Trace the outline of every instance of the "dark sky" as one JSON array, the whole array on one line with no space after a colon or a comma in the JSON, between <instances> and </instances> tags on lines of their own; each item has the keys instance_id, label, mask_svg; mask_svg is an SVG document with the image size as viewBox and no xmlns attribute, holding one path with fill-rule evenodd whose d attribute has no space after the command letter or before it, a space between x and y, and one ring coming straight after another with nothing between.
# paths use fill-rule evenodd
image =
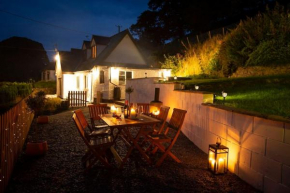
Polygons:
<instances>
[{"instance_id":1,"label":"dark sky","mask_svg":"<svg viewBox=\"0 0 290 193\"><path fill-rule=\"evenodd\" d=\"M147 4L149 0L65 0L0 0L0 41L13 36L25 37L42 43L48 54L51 60L53 52L54 46L56 43L59 50L70 50L70 48L81 48L83 40L90 40L92 34L106 36L112 36L118 32L116 25L121 25L123 30L128 28L137 21L137 17L148 8ZM44 25L39 23L9 14L2 12L5 11L21 16L43 22L71 29L73 30L66 30L48 25ZM87 33L75 32L77 31L82 31Z\"/></svg>"}]
</instances>

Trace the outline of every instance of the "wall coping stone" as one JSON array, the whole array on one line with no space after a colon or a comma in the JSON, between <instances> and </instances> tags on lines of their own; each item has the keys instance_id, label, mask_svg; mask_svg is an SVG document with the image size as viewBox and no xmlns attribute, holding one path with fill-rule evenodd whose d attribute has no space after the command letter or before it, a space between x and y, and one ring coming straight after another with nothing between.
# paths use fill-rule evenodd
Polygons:
<instances>
[{"instance_id":1,"label":"wall coping stone","mask_svg":"<svg viewBox=\"0 0 290 193\"><path fill-rule=\"evenodd\" d=\"M207 103L202 103L202 105L214 108L222 109L225 110L237 113L248 115L262 118L274 121L278 121L283 122L290 123L290 120L280 116L274 115L265 115L260 113L237 108L224 106L215 104Z\"/></svg>"}]
</instances>

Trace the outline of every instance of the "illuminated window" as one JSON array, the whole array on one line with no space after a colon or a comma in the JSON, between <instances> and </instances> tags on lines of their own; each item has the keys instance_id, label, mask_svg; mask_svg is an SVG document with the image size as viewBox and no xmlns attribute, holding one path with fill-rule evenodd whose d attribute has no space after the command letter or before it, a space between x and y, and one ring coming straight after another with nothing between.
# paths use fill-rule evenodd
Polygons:
<instances>
[{"instance_id":1,"label":"illuminated window","mask_svg":"<svg viewBox=\"0 0 290 193\"><path fill-rule=\"evenodd\" d=\"M119 71L119 85L125 85L125 71Z\"/></svg>"},{"instance_id":2,"label":"illuminated window","mask_svg":"<svg viewBox=\"0 0 290 193\"><path fill-rule=\"evenodd\" d=\"M96 46L93 46L92 49L92 58L96 58L97 53L96 55L97 52L97 50Z\"/></svg>"},{"instance_id":3,"label":"illuminated window","mask_svg":"<svg viewBox=\"0 0 290 193\"><path fill-rule=\"evenodd\" d=\"M100 77L99 75L100 80L99 78L100 84L103 83L104 83L104 71L102 69L100 72Z\"/></svg>"},{"instance_id":4,"label":"illuminated window","mask_svg":"<svg viewBox=\"0 0 290 193\"><path fill-rule=\"evenodd\" d=\"M126 83L126 79L132 79L132 72L126 71L128 72L123 71L119 71L119 85L125 85Z\"/></svg>"}]
</instances>

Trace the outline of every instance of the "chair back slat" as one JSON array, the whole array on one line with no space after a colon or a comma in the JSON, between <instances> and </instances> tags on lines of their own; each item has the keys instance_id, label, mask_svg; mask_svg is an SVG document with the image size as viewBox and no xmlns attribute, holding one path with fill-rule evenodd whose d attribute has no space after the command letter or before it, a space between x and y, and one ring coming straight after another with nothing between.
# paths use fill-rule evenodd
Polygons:
<instances>
[{"instance_id":1,"label":"chair back slat","mask_svg":"<svg viewBox=\"0 0 290 193\"><path fill-rule=\"evenodd\" d=\"M160 128L158 132L160 134L162 131L166 122L166 121L168 114L168 113L170 109L170 107L165 106L161 106L159 115L157 116L157 120L158 118L161 122L160 124Z\"/></svg>"},{"instance_id":2,"label":"chair back slat","mask_svg":"<svg viewBox=\"0 0 290 193\"><path fill-rule=\"evenodd\" d=\"M137 108L140 106L144 107L143 108L143 114L149 115L150 111L150 104L148 103L137 103Z\"/></svg>"},{"instance_id":3,"label":"chair back slat","mask_svg":"<svg viewBox=\"0 0 290 193\"><path fill-rule=\"evenodd\" d=\"M108 111L107 104L98 104L94 105L88 105L89 109L90 118L94 120L98 120L102 119L100 117L101 114L108 114Z\"/></svg>"},{"instance_id":4,"label":"chair back slat","mask_svg":"<svg viewBox=\"0 0 290 193\"><path fill-rule=\"evenodd\" d=\"M80 109L76 110L74 112L76 115L83 129L83 130L88 127L89 127L88 123L83 113Z\"/></svg>"},{"instance_id":5,"label":"chair back slat","mask_svg":"<svg viewBox=\"0 0 290 193\"><path fill-rule=\"evenodd\" d=\"M72 115L73 120L75 123L78 130L80 134L83 138L85 137L84 133L85 133L84 129L83 129L81 124L78 118L76 113L74 111L73 117Z\"/></svg>"},{"instance_id":6,"label":"chair back slat","mask_svg":"<svg viewBox=\"0 0 290 193\"><path fill-rule=\"evenodd\" d=\"M187 112L188 111L184 110L175 108L173 109L173 113L169 122L169 125L167 125L173 129L178 130L180 130L184 121L185 116Z\"/></svg>"}]
</instances>

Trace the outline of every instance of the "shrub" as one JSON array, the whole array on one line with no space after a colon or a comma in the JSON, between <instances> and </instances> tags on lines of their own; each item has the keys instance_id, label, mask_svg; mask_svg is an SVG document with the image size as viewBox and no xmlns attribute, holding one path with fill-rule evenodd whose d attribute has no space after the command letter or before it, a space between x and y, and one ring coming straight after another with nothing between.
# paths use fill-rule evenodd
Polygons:
<instances>
[{"instance_id":1,"label":"shrub","mask_svg":"<svg viewBox=\"0 0 290 193\"><path fill-rule=\"evenodd\" d=\"M36 115L40 114L42 112L45 102L45 93L42 91L40 91L36 93L35 96L30 96L24 101L26 102L28 107L33 110L34 110Z\"/></svg>"},{"instance_id":2,"label":"shrub","mask_svg":"<svg viewBox=\"0 0 290 193\"><path fill-rule=\"evenodd\" d=\"M44 107L44 111L54 112L61 108L61 102L62 102L60 98L49 98L47 99L46 99Z\"/></svg>"},{"instance_id":3,"label":"shrub","mask_svg":"<svg viewBox=\"0 0 290 193\"><path fill-rule=\"evenodd\" d=\"M247 20L241 23L225 37L224 42L221 47L219 58L221 63L224 75L227 76L234 72L237 67L254 66L267 66L275 64L285 64L290 62L290 21L287 12L285 12L283 7L276 5L275 9L271 11L268 9L266 13L257 15L253 18L247 18Z\"/></svg>"},{"instance_id":4,"label":"shrub","mask_svg":"<svg viewBox=\"0 0 290 193\"><path fill-rule=\"evenodd\" d=\"M22 97L23 98L27 96L32 92L32 88L31 84L25 83L17 83L4 82L0 83L0 104L4 104L14 102L18 96Z\"/></svg>"}]
</instances>

